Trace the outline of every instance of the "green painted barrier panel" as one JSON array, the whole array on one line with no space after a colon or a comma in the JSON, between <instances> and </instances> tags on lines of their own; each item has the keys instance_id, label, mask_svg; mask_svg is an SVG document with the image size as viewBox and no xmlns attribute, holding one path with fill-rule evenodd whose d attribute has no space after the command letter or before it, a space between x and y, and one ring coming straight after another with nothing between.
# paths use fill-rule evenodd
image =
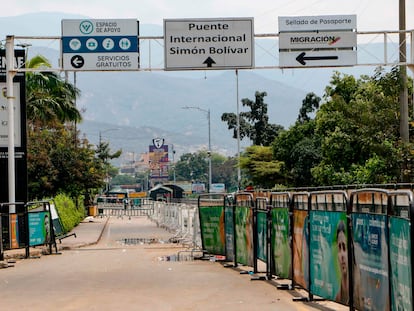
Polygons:
<instances>
[{"instance_id":1,"label":"green painted barrier panel","mask_svg":"<svg viewBox=\"0 0 414 311\"><path fill-rule=\"evenodd\" d=\"M267 262L266 245L267 247L267 216L266 212L262 211L258 211L257 216L257 248L256 246L257 255L258 259L263 260L261 261Z\"/></svg>"},{"instance_id":2,"label":"green painted barrier panel","mask_svg":"<svg viewBox=\"0 0 414 311\"><path fill-rule=\"evenodd\" d=\"M203 249L212 254L221 255L225 256L225 238L224 215L224 206L203 206L199 208L200 225Z\"/></svg>"},{"instance_id":3,"label":"green painted barrier panel","mask_svg":"<svg viewBox=\"0 0 414 311\"><path fill-rule=\"evenodd\" d=\"M247 207L236 207L235 212L235 223L236 255L236 262L249 266L253 266L254 262L253 241L253 212L251 208Z\"/></svg>"},{"instance_id":4,"label":"green painted barrier panel","mask_svg":"<svg viewBox=\"0 0 414 311\"><path fill-rule=\"evenodd\" d=\"M275 275L281 278L291 278L291 251L289 233L289 208L276 208L271 211L272 221L272 239L271 244L274 267L274 271L272 271Z\"/></svg>"}]
</instances>

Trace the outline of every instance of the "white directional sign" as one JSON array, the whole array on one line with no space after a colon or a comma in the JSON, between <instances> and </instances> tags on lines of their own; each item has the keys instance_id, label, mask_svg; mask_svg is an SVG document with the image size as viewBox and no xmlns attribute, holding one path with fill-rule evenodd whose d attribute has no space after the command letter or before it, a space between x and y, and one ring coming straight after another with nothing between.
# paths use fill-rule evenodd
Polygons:
<instances>
[{"instance_id":1,"label":"white directional sign","mask_svg":"<svg viewBox=\"0 0 414 311\"><path fill-rule=\"evenodd\" d=\"M281 67L317 67L352 66L357 63L357 55L356 50L357 46L356 19L356 15L330 15L328 16L309 16L279 17L279 63Z\"/></svg>"},{"instance_id":2,"label":"white directional sign","mask_svg":"<svg viewBox=\"0 0 414 311\"><path fill-rule=\"evenodd\" d=\"M224 69L250 68L254 67L254 41L253 18L224 18L220 19L168 19L164 20L164 38L165 70Z\"/></svg>"},{"instance_id":3,"label":"white directional sign","mask_svg":"<svg viewBox=\"0 0 414 311\"><path fill-rule=\"evenodd\" d=\"M138 24L136 19L107 20L70 20L62 20L62 57L64 70L83 71L98 71L137 70L139 66Z\"/></svg>"}]
</instances>

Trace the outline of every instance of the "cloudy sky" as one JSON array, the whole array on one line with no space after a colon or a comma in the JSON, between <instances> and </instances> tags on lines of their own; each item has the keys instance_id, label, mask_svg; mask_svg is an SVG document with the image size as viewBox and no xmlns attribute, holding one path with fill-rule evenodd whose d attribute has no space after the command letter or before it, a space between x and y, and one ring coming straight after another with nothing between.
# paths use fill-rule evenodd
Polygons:
<instances>
[{"instance_id":1,"label":"cloudy sky","mask_svg":"<svg viewBox=\"0 0 414 311\"><path fill-rule=\"evenodd\" d=\"M399 1L381 0L256 0L207 0L203 1L193 0L140 0L136 1L126 0L35 0L14 0L2 2L2 8L0 12L0 16L12 16L38 12L55 12L79 14L94 18L137 18L141 23L162 25L164 18L208 18L231 17L254 17L255 23L255 33L273 33L278 31L277 16L306 16L329 15L340 15L357 14L358 31L374 31L397 30L399 17ZM406 29L414 29L414 0L406 0L407 23Z\"/></svg>"}]
</instances>

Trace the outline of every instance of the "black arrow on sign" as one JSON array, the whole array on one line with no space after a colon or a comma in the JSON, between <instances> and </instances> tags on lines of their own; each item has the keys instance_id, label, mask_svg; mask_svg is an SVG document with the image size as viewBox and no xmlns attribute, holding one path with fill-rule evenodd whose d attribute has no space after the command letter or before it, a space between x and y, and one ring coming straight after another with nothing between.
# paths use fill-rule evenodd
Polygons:
<instances>
[{"instance_id":1,"label":"black arrow on sign","mask_svg":"<svg viewBox=\"0 0 414 311\"><path fill-rule=\"evenodd\" d=\"M338 58L338 56L305 56L306 54L307 53L303 52L297 56L296 59L300 64L305 65L306 65L306 62L304 61L321 60L337 60Z\"/></svg>"},{"instance_id":2,"label":"black arrow on sign","mask_svg":"<svg viewBox=\"0 0 414 311\"><path fill-rule=\"evenodd\" d=\"M85 62L84 58L83 57L79 55L76 55L71 58L71 65L75 68L79 69L79 68L83 67L83 66Z\"/></svg>"},{"instance_id":3,"label":"black arrow on sign","mask_svg":"<svg viewBox=\"0 0 414 311\"><path fill-rule=\"evenodd\" d=\"M206 67L212 67L212 64L216 64L216 62L210 57L209 57L202 63L205 64L208 66Z\"/></svg>"}]
</instances>

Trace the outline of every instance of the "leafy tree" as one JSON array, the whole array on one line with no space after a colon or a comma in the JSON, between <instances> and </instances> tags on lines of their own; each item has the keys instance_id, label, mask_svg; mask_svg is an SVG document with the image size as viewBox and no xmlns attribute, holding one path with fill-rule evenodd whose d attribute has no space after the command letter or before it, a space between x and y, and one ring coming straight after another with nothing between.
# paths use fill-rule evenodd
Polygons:
<instances>
[{"instance_id":1,"label":"leafy tree","mask_svg":"<svg viewBox=\"0 0 414 311\"><path fill-rule=\"evenodd\" d=\"M176 181L190 181L208 183L208 154L204 150L196 153L189 153L183 154L175 164L176 176ZM237 189L236 163L237 164L236 159L231 157L227 158L224 156L217 153L211 153L212 171L212 183L224 183L227 189ZM173 178L171 174L169 178Z\"/></svg>"},{"instance_id":2,"label":"leafy tree","mask_svg":"<svg viewBox=\"0 0 414 311\"><path fill-rule=\"evenodd\" d=\"M97 146L96 150L96 154L97 156L105 166L109 166L110 164L110 160L121 157L122 151L121 149L120 149L113 153L112 154L109 146L109 142L107 142L101 141Z\"/></svg>"},{"instance_id":3,"label":"leafy tree","mask_svg":"<svg viewBox=\"0 0 414 311\"><path fill-rule=\"evenodd\" d=\"M270 124L269 122L268 111L268 107L266 103L264 103L264 98L268 94L265 92L255 92L255 101L252 101L247 98L242 99L242 105L250 108L250 111L239 113L240 135L240 139L247 137L252 140L253 145L269 146L277 135L279 131L283 129L282 125ZM221 118L223 122L227 122L228 128L229 130L233 130L233 138L237 138L237 115L233 113L224 113Z\"/></svg>"},{"instance_id":4,"label":"leafy tree","mask_svg":"<svg viewBox=\"0 0 414 311\"><path fill-rule=\"evenodd\" d=\"M311 119L302 123L298 120L289 130L282 131L272 144L274 159L284 162L285 176L285 184L287 185L299 187L300 186L311 186L315 184L311 171L312 168L320 162L321 158L320 141L320 137L315 134L316 121Z\"/></svg>"},{"instance_id":5,"label":"leafy tree","mask_svg":"<svg viewBox=\"0 0 414 311\"><path fill-rule=\"evenodd\" d=\"M201 151L197 153L187 153L182 155L175 165L176 175L176 181L194 181L199 182L208 183L208 155L206 151Z\"/></svg>"},{"instance_id":6,"label":"leafy tree","mask_svg":"<svg viewBox=\"0 0 414 311\"><path fill-rule=\"evenodd\" d=\"M314 180L310 170L320 162L321 157L320 144L320 140L319 136L315 134L315 130L316 122L309 114L314 112L319 108L320 98L313 93L308 93L302 103L302 107L300 108L298 118L295 124L288 130L281 131L273 143L273 150L274 158L285 163L285 184L292 186L310 186L314 185Z\"/></svg>"},{"instance_id":7,"label":"leafy tree","mask_svg":"<svg viewBox=\"0 0 414 311\"><path fill-rule=\"evenodd\" d=\"M47 59L39 55L27 61L26 67L32 69L45 69L45 71L26 72L26 91L27 117L30 124L38 124L38 126L53 125L57 123L64 123L68 121L79 122L81 119L81 115L75 104L76 97L79 95L79 90L70 83L62 79L57 73L46 71L51 65Z\"/></svg>"},{"instance_id":8,"label":"leafy tree","mask_svg":"<svg viewBox=\"0 0 414 311\"><path fill-rule=\"evenodd\" d=\"M81 112L76 108L75 101L80 92L73 85L60 77L57 73L48 71L51 66L48 60L39 55L27 61L27 68L37 69L41 71L27 72L26 77L26 95L28 127L28 187L30 200L39 199L46 197L53 197L59 193L65 193L76 199L82 194L88 198L94 190L102 187L104 183L104 177L108 171L112 172L112 168L108 164L107 159L119 156L120 152L110 154L107 146L99 146L98 156L96 156L95 147L86 140L79 140L79 134L70 123L81 121ZM102 161L105 154L107 161Z\"/></svg>"},{"instance_id":9,"label":"leafy tree","mask_svg":"<svg viewBox=\"0 0 414 311\"><path fill-rule=\"evenodd\" d=\"M41 199L45 197L53 197L59 193L66 193L72 197L77 197L81 194L86 194L92 189L98 188L102 187L103 183L104 172L100 161L95 157L95 153L92 147L86 140L73 142L73 138L72 131L68 131L63 125L55 127L53 130L45 129L40 129L36 131L29 131L28 148L28 162L29 200Z\"/></svg>"},{"instance_id":10,"label":"leafy tree","mask_svg":"<svg viewBox=\"0 0 414 311\"><path fill-rule=\"evenodd\" d=\"M256 187L269 188L273 188L277 184L283 183L285 181L284 170L284 163L273 159L272 148L267 146L260 146L254 145L247 148L240 158L240 166L246 174Z\"/></svg>"},{"instance_id":11,"label":"leafy tree","mask_svg":"<svg viewBox=\"0 0 414 311\"><path fill-rule=\"evenodd\" d=\"M213 183L224 183L227 190L230 191L234 191L238 189L237 180L237 158L233 157L229 157L227 158L219 154L213 153L212 156L212 177Z\"/></svg>"},{"instance_id":12,"label":"leafy tree","mask_svg":"<svg viewBox=\"0 0 414 311\"><path fill-rule=\"evenodd\" d=\"M358 80L352 76L335 73L330 84L326 89L324 98L325 102L320 108L316 117L316 134L320 137L324 137L321 141L322 161L312 170L313 175L319 184L372 183L396 182L404 180L404 166L402 154L406 154L408 161L412 157L405 151L408 146L403 146L399 140L399 117L398 88L399 80L397 67L387 73L379 67L373 77L363 76Z\"/></svg>"},{"instance_id":13,"label":"leafy tree","mask_svg":"<svg viewBox=\"0 0 414 311\"><path fill-rule=\"evenodd\" d=\"M307 94L305 98L302 102L302 105L299 111L298 119L296 120L300 123L303 123L311 120L311 118L308 113L311 113L318 109L320 104L321 98L312 92Z\"/></svg>"}]
</instances>

